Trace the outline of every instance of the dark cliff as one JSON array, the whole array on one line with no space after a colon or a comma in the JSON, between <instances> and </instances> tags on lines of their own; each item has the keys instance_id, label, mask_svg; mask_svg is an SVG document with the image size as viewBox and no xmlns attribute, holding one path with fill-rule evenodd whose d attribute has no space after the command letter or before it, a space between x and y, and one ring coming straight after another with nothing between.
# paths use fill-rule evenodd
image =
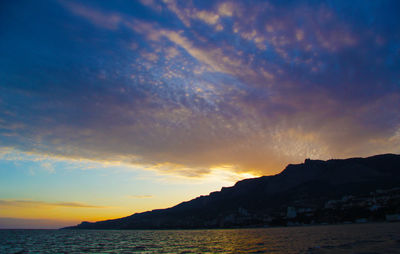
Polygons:
<instances>
[{"instance_id":1,"label":"dark cliff","mask_svg":"<svg viewBox=\"0 0 400 254\"><path fill-rule=\"evenodd\" d=\"M360 195L380 189L388 189L400 186L400 155L385 154L364 158L337 159L325 161L317 160L306 160L303 164L289 165L280 173L276 175L243 180L238 182L233 187L224 187L218 192L213 192L206 196L202 196L167 209L149 211L114 220L102 221L93 223L85 222L68 229L141 229L164 228L214 228L232 226L260 225L265 224L266 218L278 217L284 213L288 206L296 206L316 208L321 207L329 200L339 198L345 195Z\"/></svg>"}]
</instances>

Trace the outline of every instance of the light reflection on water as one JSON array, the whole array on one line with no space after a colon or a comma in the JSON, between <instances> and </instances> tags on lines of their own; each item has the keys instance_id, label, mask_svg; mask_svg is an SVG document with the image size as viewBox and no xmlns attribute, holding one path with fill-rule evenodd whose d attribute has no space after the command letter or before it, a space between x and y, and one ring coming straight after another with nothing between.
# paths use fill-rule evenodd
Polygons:
<instances>
[{"instance_id":1,"label":"light reflection on water","mask_svg":"<svg viewBox=\"0 0 400 254\"><path fill-rule=\"evenodd\" d=\"M0 230L0 253L130 253L134 252L141 253L400 253L400 223L383 223L377 224L342 225L278 228L240 229L210 230Z\"/></svg>"}]
</instances>

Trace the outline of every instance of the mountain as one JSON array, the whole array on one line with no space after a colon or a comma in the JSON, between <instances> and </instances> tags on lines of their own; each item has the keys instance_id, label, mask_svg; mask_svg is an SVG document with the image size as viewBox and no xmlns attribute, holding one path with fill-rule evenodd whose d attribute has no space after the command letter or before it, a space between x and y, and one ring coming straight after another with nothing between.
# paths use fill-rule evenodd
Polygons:
<instances>
[{"instance_id":1,"label":"mountain","mask_svg":"<svg viewBox=\"0 0 400 254\"><path fill-rule=\"evenodd\" d=\"M242 180L231 187L223 187L221 191L213 192L206 196L201 196L170 208L138 213L119 219L95 222L96 223L85 222L66 229L158 229L181 228L208 228L275 225L288 224L293 216L289 214L289 210L296 210L305 214L301 217L300 212L298 218L302 218L302 222L341 221L373 210L370 206L381 207L365 215L376 218L382 218L383 211L387 213L389 208L381 208L385 205L378 205L379 198L377 193L381 190L397 190L400 185L400 155L390 154L385 154L364 158L334 159L326 161L306 159L304 163L294 165L290 164L280 173L276 175ZM400 212L396 199L390 203L392 212ZM342 204L340 209L334 210L326 208L330 203ZM345 204L346 197L353 197L353 201ZM384 196L383 200L387 203L388 198ZM359 204L370 205L363 208ZM349 216L352 212L357 214Z\"/></svg>"}]
</instances>

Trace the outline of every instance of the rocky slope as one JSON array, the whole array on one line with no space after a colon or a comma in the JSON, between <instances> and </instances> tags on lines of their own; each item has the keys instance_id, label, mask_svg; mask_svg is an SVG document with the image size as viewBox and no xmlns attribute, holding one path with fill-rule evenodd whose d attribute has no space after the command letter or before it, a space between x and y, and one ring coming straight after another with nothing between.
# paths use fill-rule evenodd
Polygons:
<instances>
[{"instance_id":1,"label":"rocky slope","mask_svg":"<svg viewBox=\"0 0 400 254\"><path fill-rule=\"evenodd\" d=\"M243 180L238 182L233 187L225 187L217 192L213 192L206 196L202 196L167 209L157 210L141 213L118 219L91 223L85 222L67 229L133 229L188 228L212 228L238 226L258 226L275 223L272 218L283 218L288 206L299 207L305 207L309 209L319 209L329 200L340 198L345 195L359 195L372 192L378 189L388 189L400 186L400 155L385 154L364 158L355 158L323 161L319 160L306 160L301 164L294 165L290 164L280 173L276 175Z\"/></svg>"}]
</instances>

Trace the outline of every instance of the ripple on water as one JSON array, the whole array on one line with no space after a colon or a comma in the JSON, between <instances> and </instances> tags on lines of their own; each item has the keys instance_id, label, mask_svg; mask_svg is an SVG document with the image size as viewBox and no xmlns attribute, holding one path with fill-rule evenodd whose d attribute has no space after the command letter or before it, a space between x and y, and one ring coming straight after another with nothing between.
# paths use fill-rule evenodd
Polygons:
<instances>
[{"instance_id":1,"label":"ripple on water","mask_svg":"<svg viewBox=\"0 0 400 254\"><path fill-rule=\"evenodd\" d=\"M380 224L344 225L283 228L239 229L213 230L119 230L0 230L0 253L130 253L134 252L141 253L202 253L206 252L213 253L302 253L400 253L400 223Z\"/></svg>"}]
</instances>

